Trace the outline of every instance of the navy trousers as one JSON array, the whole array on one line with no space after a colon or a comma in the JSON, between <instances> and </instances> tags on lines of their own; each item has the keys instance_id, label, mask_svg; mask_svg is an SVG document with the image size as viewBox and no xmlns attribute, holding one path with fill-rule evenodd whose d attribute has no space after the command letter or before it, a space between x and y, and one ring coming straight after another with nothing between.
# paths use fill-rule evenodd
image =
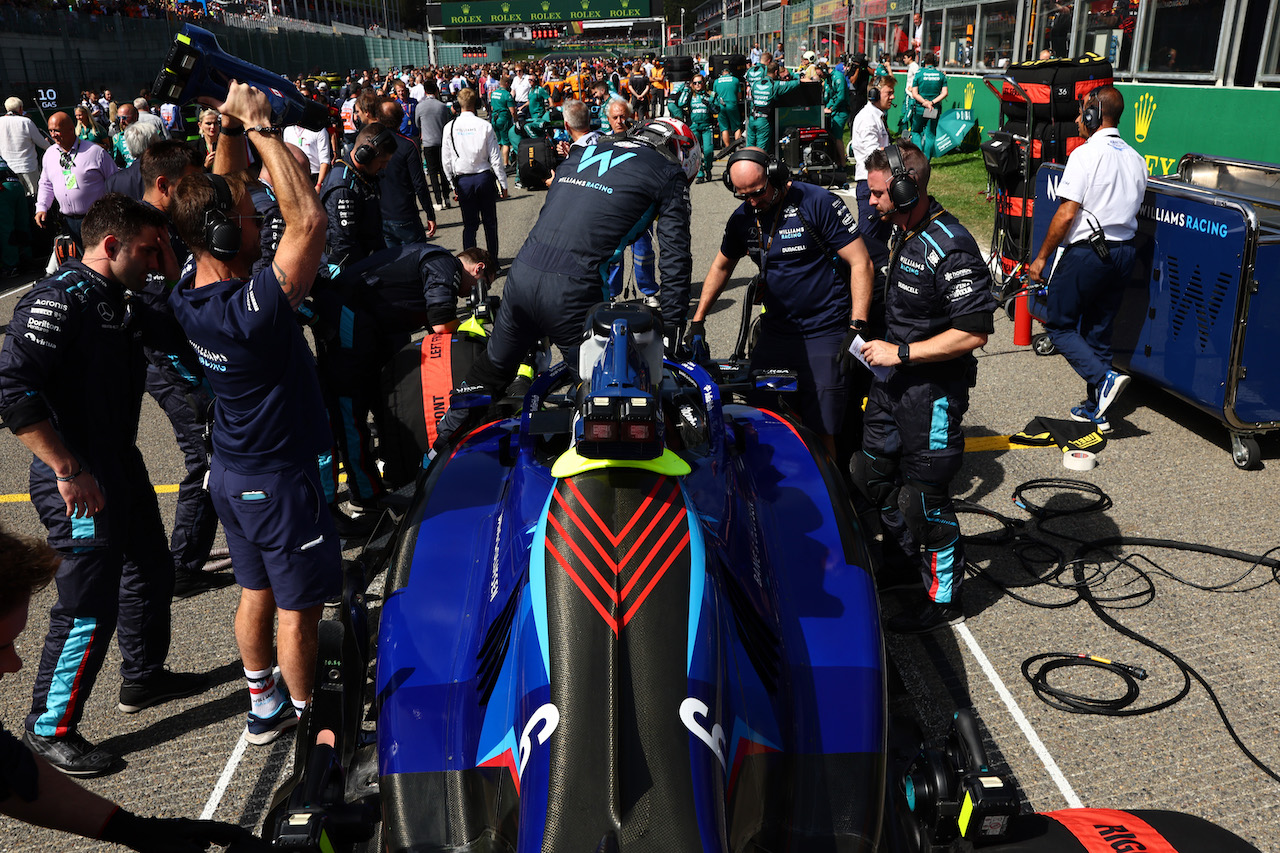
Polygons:
<instances>
[{"instance_id":1,"label":"navy trousers","mask_svg":"<svg viewBox=\"0 0 1280 853\"><path fill-rule=\"evenodd\" d=\"M497 212L498 188L491 172L486 172L473 175L457 176L456 183L463 223L462 242L463 248L474 247L479 227L483 223L487 249L494 264L499 260L498 247Z\"/></svg>"},{"instance_id":2,"label":"navy trousers","mask_svg":"<svg viewBox=\"0 0 1280 853\"><path fill-rule=\"evenodd\" d=\"M1110 260L1104 263L1088 244L1068 246L1055 266L1048 290L1046 315L1042 320L1051 340L1073 368L1087 383L1090 402L1096 403L1096 389L1112 366L1112 326L1136 258L1136 250L1131 242L1108 242Z\"/></svg>"}]
</instances>

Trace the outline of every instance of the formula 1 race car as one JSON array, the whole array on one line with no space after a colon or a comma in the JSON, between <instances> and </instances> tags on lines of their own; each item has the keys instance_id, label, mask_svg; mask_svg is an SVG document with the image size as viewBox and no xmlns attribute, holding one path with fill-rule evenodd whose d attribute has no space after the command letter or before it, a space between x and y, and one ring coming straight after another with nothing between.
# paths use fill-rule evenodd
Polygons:
<instances>
[{"instance_id":1,"label":"formula 1 race car","mask_svg":"<svg viewBox=\"0 0 1280 853\"><path fill-rule=\"evenodd\" d=\"M364 570L351 571L339 620L323 622L315 698L299 729L294 777L277 792L265 829L278 848L444 851L918 851L978 843L1000 851L1253 849L1228 832L1186 815L1085 810L1022 816L1013 782L988 768L975 719L962 711L945 741L916 747L908 761L896 762L890 749L884 647L867 543L841 478L813 436L784 414L733 400L792 388L794 375L754 373L737 358L721 364L664 361L660 321L643 305L607 304L591 313L575 375L563 362L537 375L517 412L470 430L423 472L388 563L374 655L364 609ZM376 656L368 732L363 726L369 663ZM458 394L452 404L487 407L495 401Z\"/></svg>"}]
</instances>

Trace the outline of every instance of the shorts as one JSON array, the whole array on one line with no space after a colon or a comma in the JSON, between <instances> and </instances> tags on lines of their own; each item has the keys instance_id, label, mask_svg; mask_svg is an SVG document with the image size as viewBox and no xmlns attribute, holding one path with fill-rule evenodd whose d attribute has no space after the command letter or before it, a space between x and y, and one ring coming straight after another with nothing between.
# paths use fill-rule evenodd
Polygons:
<instances>
[{"instance_id":1,"label":"shorts","mask_svg":"<svg viewBox=\"0 0 1280 853\"><path fill-rule=\"evenodd\" d=\"M236 580L244 589L271 590L279 609L297 611L323 604L341 591L341 550L338 535L323 496L318 464L298 465L266 473L243 474L227 470L214 455L211 466L209 487L212 500L225 530Z\"/></svg>"},{"instance_id":2,"label":"shorts","mask_svg":"<svg viewBox=\"0 0 1280 853\"><path fill-rule=\"evenodd\" d=\"M740 108L736 107L726 107L721 109L718 115L718 119L719 127L722 132L735 132L742 129L743 125Z\"/></svg>"},{"instance_id":3,"label":"shorts","mask_svg":"<svg viewBox=\"0 0 1280 853\"><path fill-rule=\"evenodd\" d=\"M792 335L772 333L762 327L760 339L751 353L751 369L783 369L796 371L798 388L794 404L805 426L822 435L838 435L842 428L848 403L849 381L840 370L838 356L845 332Z\"/></svg>"}]
</instances>

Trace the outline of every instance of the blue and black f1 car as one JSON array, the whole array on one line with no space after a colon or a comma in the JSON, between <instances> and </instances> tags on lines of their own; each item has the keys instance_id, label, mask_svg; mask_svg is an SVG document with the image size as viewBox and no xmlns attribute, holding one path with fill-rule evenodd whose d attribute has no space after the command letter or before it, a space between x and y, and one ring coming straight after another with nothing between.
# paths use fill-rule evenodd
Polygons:
<instances>
[{"instance_id":1,"label":"blue and black f1 car","mask_svg":"<svg viewBox=\"0 0 1280 853\"><path fill-rule=\"evenodd\" d=\"M535 377L518 411L470 430L423 472L389 561L374 656L370 652L358 571L347 589L342 621L324 623L316 696L300 731L295 776L278 794L266 826L278 848L327 850L358 846L393 851L654 851L916 851L982 843L1002 851L1120 850L1113 841L1138 843L1123 849L1252 850L1229 833L1184 814L1076 811L1020 816L1012 783L988 769L974 720L962 712L948 740L921 749L907 767L889 757L884 648L868 552L841 478L811 434L779 412L731 401L744 393L785 386L793 376L756 376L736 361L716 366L663 361L660 322L645 307L614 303L592 312L575 375L563 362ZM362 724L368 661L377 656L371 698L372 736ZM492 400L454 398L454 405L488 405Z\"/></svg>"}]
</instances>

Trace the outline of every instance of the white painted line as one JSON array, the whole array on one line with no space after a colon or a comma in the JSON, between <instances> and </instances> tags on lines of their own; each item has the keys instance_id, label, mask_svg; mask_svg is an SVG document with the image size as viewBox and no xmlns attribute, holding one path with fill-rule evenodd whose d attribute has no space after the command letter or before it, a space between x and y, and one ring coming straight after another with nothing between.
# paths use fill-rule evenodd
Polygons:
<instances>
[{"instance_id":1,"label":"white painted line","mask_svg":"<svg viewBox=\"0 0 1280 853\"><path fill-rule=\"evenodd\" d=\"M36 282L33 282L0 294L0 299L11 295L17 295L23 293L33 287Z\"/></svg>"},{"instance_id":2,"label":"white painted line","mask_svg":"<svg viewBox=\"0 0 1280 853\"><path fill-rule=\"evenodd\" d=\"M962 638L1026 738L1054 781L1070 808L1082 808L1083 804L1014 699L1002 680L965 624L954 625L955 632Z\"/></svg>"},{"instance_id":3,"label":"white painted line","mask_svg":"<svg viewBox=\"0 0 1280 853\"><path fill-rule=\"evenodd\" d=\"M231 780L238 765L242 759L248 744L242 733L206 803L199 819L208 820L212 818Z\"/></svg>"}]
</instances>

